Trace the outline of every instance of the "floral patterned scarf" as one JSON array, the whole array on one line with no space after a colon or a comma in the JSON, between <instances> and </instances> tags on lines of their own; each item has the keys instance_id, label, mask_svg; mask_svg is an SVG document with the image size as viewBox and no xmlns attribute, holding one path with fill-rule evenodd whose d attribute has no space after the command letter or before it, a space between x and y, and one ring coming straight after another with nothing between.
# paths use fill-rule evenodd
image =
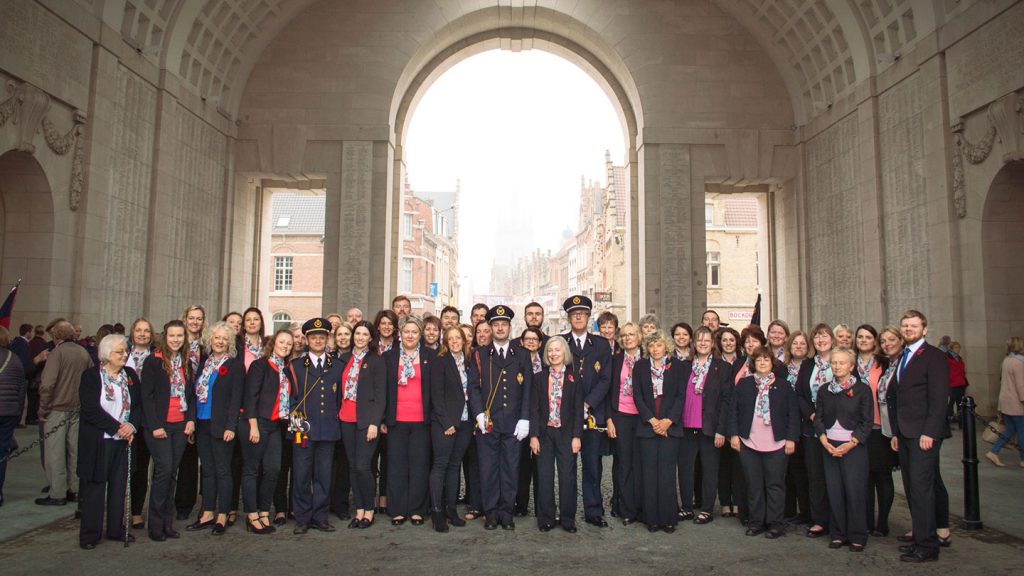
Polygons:
<instances>
[{"instance_id":1,"label":"floral patterned scarf","mask_svg":"<svg viewBox=\"0 0 1024 576\"><path fill-rule=\"evenodd\" d=\"M633 372L635 364L640 357L639 351L637 351L635 355L630 355L628 352L624 352L624 364L627 369L627 376L623 382L620 394L631 397L633 394Z\"/></svg>"},{"instance_id":2,"label":"floral patterned scarf","mask_svg":"<svg viewBox=\"0 0 1024 576\"><path fill-rule=\"evenodd\" d=\"M828 385L828 391L834 394L840 394L850 389L858 380L855 375L851 374L844 382L839 382L835 379Z\"/></svg>"},{"instance_id":3,"label":"floral patterned scarf","mask_svg":"<svg viewBox=\"0 0 1024 576\"><path fill-rule=\"evenodd\" d=\"M702 364L695 357L693 365L694 391L697 396L702 395L703 390L707 374L711 364L711 358L709 355Z\"/></svg>"},{"instance_id":4,"label":"floral patterned scarf","mask_svg":"<svg viewBox=\"0 0 1024 576\"><path fill-rule=\"evenodd\" d=\"M197 339L189 343L188 357L193 373L198 370L199 364L201 357L201 339L197 338Z\"/></svg>"},{"instance_id":5,"label":"floral patterned scarf","mask_svg":"<svg viewBox=\"0 0 1024 576\"><path fill-rule=\"evenodd\" d=\"M361 352L353 352L352 355L351 365L346 375L344 386L343 399L349 401L355 401L357 398L357 390L358 380L363 360L367 353L366 349Z\"/></svg>"},{"instance_id":6,"label":"floral patterned scarf","mask_svg":"<svg viewBox=\"0 0 1024 576\"><path fill-rule=\"evenodd\" d=\"M211 382L216 378L215 373L219 373L220 369L229 358L229 354L224 354L218 360L212 357L208 358L200 375L196 382L196 392L199 404L204 404L208 402L209 391Z\"/></svg>"},{"instance_id":7,"label":"floral patterned scarf","mask_svg":"<svg viewBox=\"0 0 1024 576\"><path fill-rule=\"evenodd\" d=\"M454 359L460 376L461 384L465 402L460 421L464 422L468 420L468 377L465 366L465 356L461 353L457 354L453 353L452 355Z\"/></svg>"},{"instance_id":8,"label":"floral patterned scarf","mask_svg":"<svg viewBox=\"0 0 1024 576\"><path fill-rule=\"evenodd\" d=\"M124 369L120 370L116 377L111 376L105 368L101 368L100 371L105 401L111 402L115 400L115 389L119 389L121 403L119 415L110 414L121 423L128 422L130 416L131 406L131 402L129 388L129 377Z\"/></svg>"},{"instance_id":9,"label":"floral patterned scarf","mask_svg":"<svg viewBox=\"0 0 1024 576\"><path fill-rule=\"evenodd\" d=\"M818 391L821 386L826 386L835 379L834 378L829 360L823 360L819 355L814 358L815 368L811 382L810 381L811 398L812 404L816 404Z\"/></svg>"},{"instance_id":10,"label":"floral patterned scarf","mask_svg":"<svg viewBox=\"0 0 1024 576\"><path fill-rule=\"evenodd\" d=\"M563 388L565 373L564 367L558 368L551 366L549 382L551 388L549 398L549 409L548 424L553 427L557 428L561 428L561 406L563 395Z\"/></svg>"},{"instance_id":11,"label":"floral patterned scarf","mask_svg":"<svg viewBox=\"0 0 1024 576\"><path fill-rule=\"evenodd\" d=\"M290 409L290 385L285 370L285 361L272 354L269 358L270 362L277 368L278 376L278 413L277 415L279 419L287 419Z\"/></svg>"},{"instance_id":12,"label":"floral patterned scarf","mask_svg":"<svg viewBox=\"0 0 1024 576\"><path fill-rule=\"evenodd\" d=\"M400 361L399 365L400 369L400 376L398 385L403 386L407 386L410 379L415 377L415 365L419 359L419 349L417 348L414 354L408 354L403 346L400 350Z\"/></svg>"},{"instance_id":13,"label":"floral patterned scarf","mask_svg":"<svg viewBox=\"0 0 1024 576\"><path fill-rule=\"evenodd\" d=\"M653 396L656 398L663 395L664 377L664 373L667 366L667 358L663 358L659 361L651 360L651 375L653 392Z\"/></svg>"},{"instance_id":14,"label":"floral patterned scarf","mask_svg":"<svg viewBox=\"0 0 1024 576\"><path fill-rule=\"evenodd\" d=\"M764 377L754 374L754 378L757 389L757 394L755 406L755 416L761 417L765 425L771 425L770 401L769 392L775 381L775 377L774 373L770 373Z\"/></svg>"},{"instance_id":15,"label":"floral patterned scarf","mask_svg":"<svg viewBox=\"0 0 1024 576\"><path fill-rule=\"evenodd\" d=\"M181 354L174 354L171 363L171 372L169 376L170 384L170 397L179 399L180 411L187 412L188 403L185 392L185 378L182 358Z\"/></svg>"},{"instance_id":16,"label":"floral patterned scarf","mask_svg":"<svg viewBox=\"0 0 1024 576\"><path fill-rule=\"evenodd\" d=\"M874 365L875 361L874 355L869 356L869 358L865 363L858 354L857 361L858 372L857 376L860 380L862 382L867 385L870 383L870 373Z\"/></svg>"}]
</instances>

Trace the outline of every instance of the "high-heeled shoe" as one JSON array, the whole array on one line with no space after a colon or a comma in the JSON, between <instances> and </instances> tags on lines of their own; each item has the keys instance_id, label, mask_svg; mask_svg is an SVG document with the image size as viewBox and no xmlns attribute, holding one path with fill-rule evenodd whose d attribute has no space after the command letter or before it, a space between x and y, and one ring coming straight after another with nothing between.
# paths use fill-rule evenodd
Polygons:
<instances>
[{"instance_id":1,"label":"high-heeled shoe","mask_svg":"<svg viewBox=\"0 0 1024 576\"><path fill-rule=\"evenodd\" d=\"M951 547L952 541L952 534L944 538L940 536L936 535L936 537L939 543L940 547L944 547L946 548Z\"/></svg>"},{"instance_id":2,"label":"high-heeled shoe","mask_svg":"<svg viewBox=\"0 0 1024 576\"><path fill-rule=\"evenodd\" d=\"M287 521L287 517L283 515L280 515L275 517L273 521L273 525L276 526L282 526L286 525Z\"/></svg>"},{"instance_id":3,"label":"high-heeled shoe","mask_svg":"<svg viewBox=\"0 0 1024 576\"><path fill-rule=\"evenodd\" d=\"M270 520L269 514L260 514L258 517L259 522L264 528L269 530L271 533L276 531L276 528L272 524Z\"/></svg>"},{"instance_id":4,"label":"high-heeled shoe","mask_svg":"<svg viewBox=\"0 0 1024 576\"><path fill-rule=\"evenodd\" d=\"M272 526L264 526L260 520L260 518L248 518L246 524L246 531L250 533L258 534L262 535L271 533L274 529Z\"/></svg>"},{"instance_id":5,"label":"high-heeled shoe","mask_svg":"<svg viewBox=\"0 0 1024 576\"><path fill-rule=\"evenodd\" d=\"M212 528L215 522L215 518L212 518L206 521L201 521L198 519L193 523L186 526L186 531L192 532L197 531L201 531L210 528Z\"/></svg>"},{"instance_id":6,"label":"high-heeled shoe","mask_svg":"<svg viewBox=\"0 0 1024 576\"><path fill-rule=\"evenodd\" d=\"M372 526L374 522L374 518L365 518L365 517L359 521L359 529L366 529Z\"/></svg>"}]
</instances>

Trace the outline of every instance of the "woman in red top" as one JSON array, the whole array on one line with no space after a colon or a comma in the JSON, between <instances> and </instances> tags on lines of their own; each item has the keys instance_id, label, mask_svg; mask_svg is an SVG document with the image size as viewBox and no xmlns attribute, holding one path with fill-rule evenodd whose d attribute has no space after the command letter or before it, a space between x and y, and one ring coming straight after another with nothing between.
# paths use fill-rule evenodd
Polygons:
<instances>
[{"instance_id":1,"label":"woman in red top","mask_svg":"<svg viewBox=\"0 0 1024 576\"><path fill-rule=\"evenodd\" d=\"M348 527L364 529L373 525L375 486L371 465L379 438L379 428L383 420L386 395L384 367L383 360L369 350L374 338L373 325L366 321L360 321L352 328L352 350L341 354L339 361L344 368L342 374L342 394L339 416L352 489L352 504L356 512Z\"/></svg>"},{"instance_id":2,"label":"woman in red top","mask_svg":"<svg viewBox=\"0 0 1024 576\"><path fill-rule=\"evenodd\" d=\"M954 410L959 415L959 405L965 394L968 383L966 376L966 369L965 364L961 355L961 346L959 342L953 341L949 346L946 355L949 369L950 398L947 410L947 418L952 422L958 421L960 416L954 417Z\"/></svg>"},{"instance_id":3,"label":"woman in red top","mask_svg":"<svg viewBox=\"0 0 1024 576\"><path fill-rule=\"evenodd\" d=\"M421 525L428 510L428 490L430 459L430 364L435 357L433 351L421 345L422 321L416 315L409 315L400 320L400 343L384 356L387 378L386 432L389 436L387 457L388 473L388 504L393 526L401 525L409 517L414 525Z\"/></svg>"},{"instance_id":4,"label":"woman in red top","mask_svg":"<svg viewBox=\"0 0 1024 576\"><path fill-rule=\"evenodd\" d=\"M193 374L185 349L185 325L181 321L173 320L164 325L164 335L157 352L145 361L141 385L142 401L145 418L145 439L154 465L150 493L148 526L151 540L160 542L181 536L172 526L175 515L174 493L176 480L175 475L185 448L186 440L191 441L195 426L195 407L193 403Z\"/></svg>"},{"instance_id":5,"label":"woman in red top","mask_svg":"<svg viewBox=\"0 0 1024 576\"><path fill-rule=\"evenodd\" d=\"M247 372L242 402L242 410L245 417L241 419L239 433L243 456L242 486L244 509L247 515L247 531L266 535L276 529L270 523L269 513L281 467L282 437L280 422L287 421L290 412L289 395L293 377L288 367L288 359L294 345L294 338L288 329L280 329L270 339L261 354L261 358L252 364Z\"/></svg>"}]
</instances>

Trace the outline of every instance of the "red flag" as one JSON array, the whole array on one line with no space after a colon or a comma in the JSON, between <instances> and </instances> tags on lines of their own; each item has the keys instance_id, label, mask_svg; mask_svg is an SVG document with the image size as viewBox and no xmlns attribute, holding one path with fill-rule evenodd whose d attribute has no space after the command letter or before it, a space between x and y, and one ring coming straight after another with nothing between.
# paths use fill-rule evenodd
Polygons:
<instances>
[{"instance_id":1,"label":"red flag","mask_svg":"<svg viewBox=\"0 0 1024 576\"><path fill-rule=\"evenodd\" d=\"M14 304L17 293L21 280L20 280L14 285L0 308L0 324L6 328L10 329L10 322Z\"/></svg>"}]
</instances>

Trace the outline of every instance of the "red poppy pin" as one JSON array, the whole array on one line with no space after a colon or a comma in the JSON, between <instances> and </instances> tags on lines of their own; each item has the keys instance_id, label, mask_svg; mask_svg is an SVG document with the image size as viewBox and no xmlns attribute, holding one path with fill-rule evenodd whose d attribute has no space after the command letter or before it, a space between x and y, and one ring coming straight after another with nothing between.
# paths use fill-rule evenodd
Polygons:
<instances>
[{"instance_id":1,"label":"red poppy pin","mask_svg":"<svg viewBox=\"0 0 1024 576\"><path fill-rule=\"evenodd\" d=\"M915 356L919 356L923 355L924 349L924 347L920 347L915 354Z\"/></svg>"},{"instance_id":2,"label":"red poppy pin","mask_svg":"<svg viewBox=\"0 0 1024 576\"><path fill-rule=\"evenodd\" d=\"M570 374L571 375L567 375L567 380L570 382L574 382L572 375Z\"/></svg>"},{"instance_id":3,"label":"red poppy pin","mask_svg":"<svg viewBox=\"0 0 1024 576\"><path fill-rule=\"evenodd\" d=\"M218 375L223 376L227 375L228 371L228 369L226 365L221 365L218 370Z\"/></svg>"},{"instance_id":4,"label":"red poppy pin","mask_svg":"<svg viewBox=\"0 0 1024 576\"><path fill-rule=\"evenodd\" d=\"M846 394L847 396L852 398L854 394L852 388L846 391Z\"/></svg>"},{"instance_id":5,"label":"red poppy pin","mask_svg":"<svg viewBox=\"0 0 1024 576\"><path fill-rule=\"evenodd\" d=\"M361 366L361 369L363 369L367 368L368 364L365 362L363 362Z\"/></svg>"}]
</instances>

